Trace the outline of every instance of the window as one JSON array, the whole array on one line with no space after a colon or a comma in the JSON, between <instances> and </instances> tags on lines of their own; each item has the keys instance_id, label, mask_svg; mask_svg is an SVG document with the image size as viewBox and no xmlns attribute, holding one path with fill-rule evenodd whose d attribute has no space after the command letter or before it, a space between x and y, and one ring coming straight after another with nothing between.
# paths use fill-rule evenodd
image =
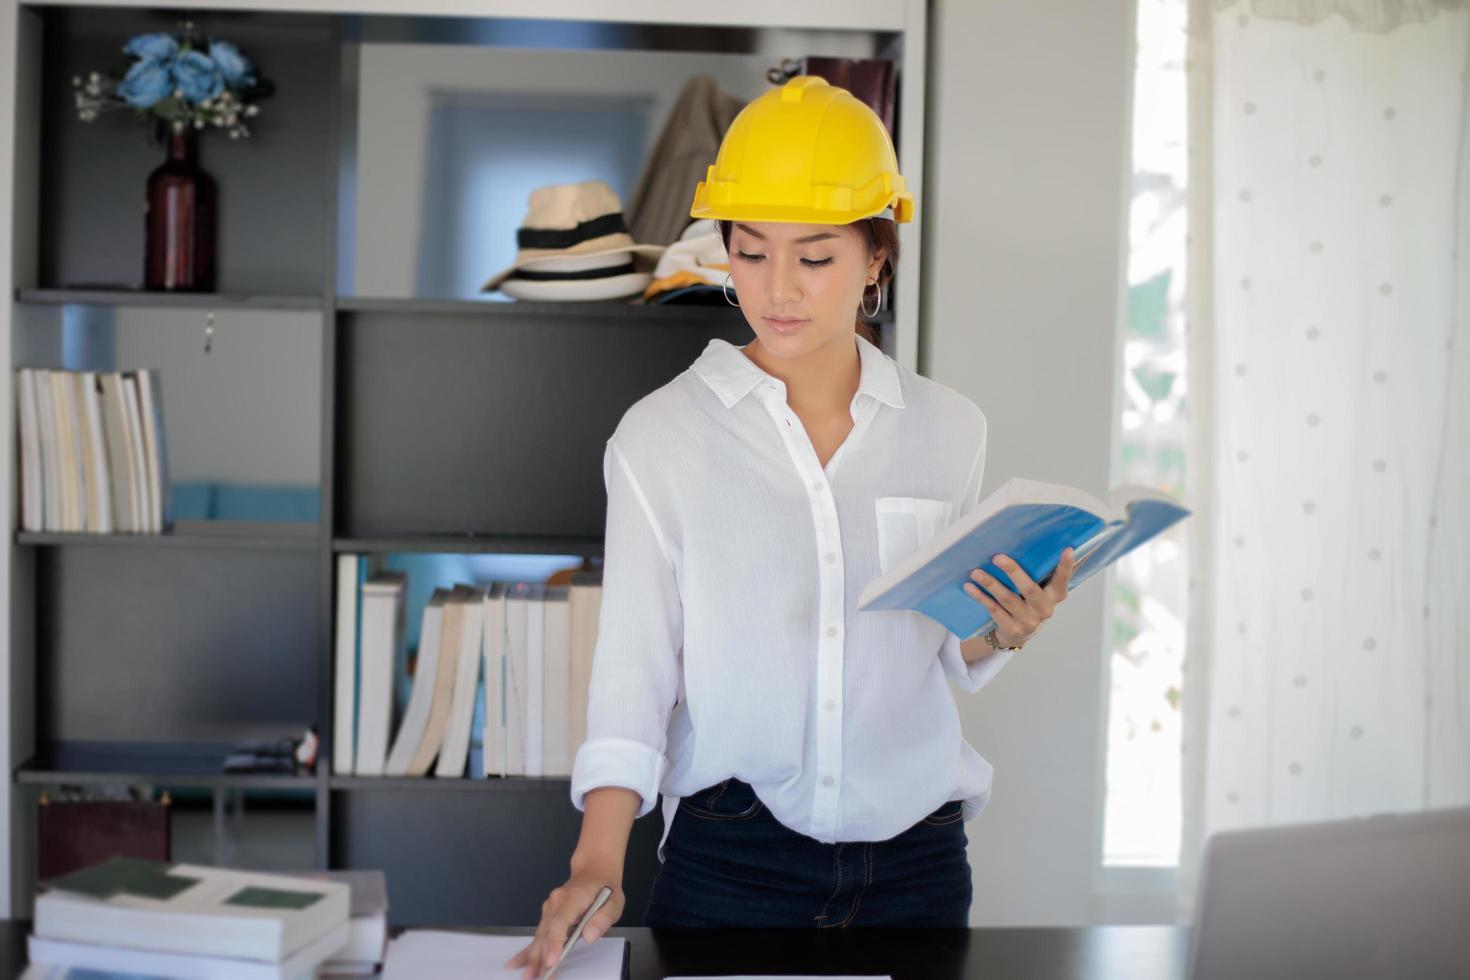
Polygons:
<instances>
[{"instance_id":1,"label":"window","mask_svg":"<svg viewBox=\"0 0 1470 980\"><path fill-rule=\"evenodd\" d=\"M1156 486L1183 500L1188 419L1184 411L1186 387L1183 296L1187 229L1187 88L1185 66L1188 8L1184 0L1143 0L1138 4L1133 120L1133 155L1127 317L1125 329L1119 482ZM1132 552L1117 563L1109 697L1104 844L1104 866L1167 867L1177 866L1181 831L1181 697L1188 577L1184 522Z\"/></svg>"}]
</instances>

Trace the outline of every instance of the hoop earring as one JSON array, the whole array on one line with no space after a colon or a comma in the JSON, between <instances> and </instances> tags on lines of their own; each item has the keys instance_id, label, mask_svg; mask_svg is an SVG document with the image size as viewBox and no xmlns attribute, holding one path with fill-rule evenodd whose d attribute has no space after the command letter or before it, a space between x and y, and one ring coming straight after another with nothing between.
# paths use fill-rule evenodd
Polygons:
<instances>
[{"instance_id":1,"label":"hoop earring","mask_svg":"<svg viewBox=\"0 0 1470 980\"><path fill-rule=\"evenodd\" d=\"M731 302L728 290L730 283L731 273L728 273L722 285L722 293L724 296L727 303L732 306L739 308L739 302Z\"/></svg>"},{"instance_id":2,"label":"hoop earring","mask_svg":"<svg viewBox=\"0 0 1470 980\"><path fill-rule=\"evenodd\" d=\"M882 294L881 287L878 287L877 298L877 302L874 310L870 313L866 308L866 288L864 291L860 304L860 308L864 315L869 318L875 317L881 308L883 299Z\"/></svg>"}]
</instances>

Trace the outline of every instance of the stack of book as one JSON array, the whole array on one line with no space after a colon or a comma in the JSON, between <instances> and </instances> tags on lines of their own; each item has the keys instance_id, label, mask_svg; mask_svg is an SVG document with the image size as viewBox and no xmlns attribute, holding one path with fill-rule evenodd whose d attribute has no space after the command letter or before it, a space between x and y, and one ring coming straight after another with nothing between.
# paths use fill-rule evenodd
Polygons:
<instances>
[{"instance_id":1,"label":"stack of book","mask_svg":"<svg viewBox=\"0 0 1470 980\"><path fill-rule=\"evenodd\" d=\"M197 865L118 857L44 883L35 903L34 928L27 950L34 965L158 976L241 980L290 980L313 976L350 941L348 883Z\"/></svg>"},{"instance_id":2,"label":"stack of book","mask_svg":"<svg viewBox=\"0 0 1470 980\"><path fill-rule=\"evenodd\" d=\"M388 940L386 875L382 870L336 871L303 872L301 878L339 882L350 887L349 935L346 944L322 964L322 976L369 975L378 971L384 962Z\"/></svg>"},{"instance_id":3,"label":"stack of book","mask_svg":"<svg viewBox=\"0 0 1470 980\"><path fill-rule=\"evenodd\" d=\"M408 670L404 652L406 575L400 571L384 571L365 578L362 555L339 555L333 772L344 775L465 777L512 776L570 776L576 748L585 738L587 693L601 600L599 573L578 573L569 585L509 581L436 588L424 608L409 697L401 712L396 709L395 678Z\"/></svg>"},{"instance_id":4,"label":"stack of book","mask_svg":"<svg viewBox=\"0 0 1470 980\"><path fill-rule=\"evenodd\" d=\"M33 532L158 533L173 527L172 509L159 373L151 369L121 372L68 371L39 368L17 369L17 400L20 456L21 528Z\"/></svg>"}]
</instances>

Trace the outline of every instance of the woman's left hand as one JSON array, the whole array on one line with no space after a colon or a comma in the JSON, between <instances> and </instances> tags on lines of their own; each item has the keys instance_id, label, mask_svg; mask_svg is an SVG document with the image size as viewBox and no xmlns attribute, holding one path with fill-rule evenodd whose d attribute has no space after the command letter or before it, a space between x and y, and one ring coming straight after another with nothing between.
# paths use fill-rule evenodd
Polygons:
<instances>
[{"instance_id":1,"label":"woman's left hand","mask_svg":"<svg viewBox=\"0 0 1470 980\"><path fill-rule=\"evenodd\" d=\"M1003 647L1020 646L1032 637L1044 622L1052 616L1057 605L1069 595L1069 582L1077 566L1073 560L1073 548L1064 549L1060 563L1044 588L1036 584L1019 565L1005 555L997 555L993 560L1020 589L1021 595L1015 594L982 569L974 569L964 586L967 593L985 607L997 625L996 640Z\"/></svg>"}]
</instances>

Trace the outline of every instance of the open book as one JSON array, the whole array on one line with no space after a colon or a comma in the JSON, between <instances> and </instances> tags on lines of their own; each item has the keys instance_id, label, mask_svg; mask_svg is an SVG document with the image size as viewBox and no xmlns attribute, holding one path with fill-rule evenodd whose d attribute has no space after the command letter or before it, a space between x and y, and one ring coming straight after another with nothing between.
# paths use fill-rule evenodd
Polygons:
<instances>
[{"instance_id":1,"label":"open book","mask_svg":"<svg viewBox=\"0 0 1470 980\"><path fill-rule=\"evenodd\" d=\"M1038 584L1045 587L1066 548L1073 547L1076 566L1069 590L1191 513L1163 491L1136 485L1118 486L1104 501L1073 487L1014 477L865 587L856 608L912 610L933 618L962 640L988 629L993 620L985 607L962 588L974 569L981 568L1017 595L1021 591L992 560L998 553L1010 557Z\"/></svg>"}]
</instances>

